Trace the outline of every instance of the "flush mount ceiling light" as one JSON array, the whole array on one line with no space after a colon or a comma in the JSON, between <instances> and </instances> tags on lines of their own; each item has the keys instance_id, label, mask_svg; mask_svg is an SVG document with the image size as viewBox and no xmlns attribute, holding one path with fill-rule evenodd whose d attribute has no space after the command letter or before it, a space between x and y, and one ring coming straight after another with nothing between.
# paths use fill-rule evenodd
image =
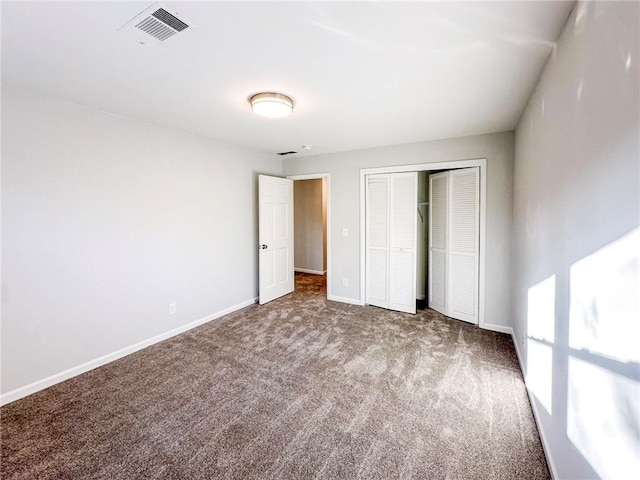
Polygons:
<instances>
[{"instance_id":1,"label":"flush mount ceiling light","mask_svg":"<svg viewBox=\"0 0 640 480\"><path fill-rule=\"evenodd\" d=\"M278 93L268 92L256 94L250 97L250 103L254 112L259 115L270 118L279 118L287 116L291 114L293 109L293 99L286 95Z\"/></svg>"}]
</instances>

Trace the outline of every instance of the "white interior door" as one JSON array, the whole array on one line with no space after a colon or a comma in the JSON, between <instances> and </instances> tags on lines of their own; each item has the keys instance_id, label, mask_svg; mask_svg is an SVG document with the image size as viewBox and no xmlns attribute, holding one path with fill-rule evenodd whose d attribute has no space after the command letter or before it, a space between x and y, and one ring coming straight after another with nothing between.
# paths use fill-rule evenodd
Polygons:
<instances>
[{"instance_id":1,"label":"white interior door","mask_svg":"<svg viewBox=\"0 0 640 480\"><path fill-rule=\"evenodd\" d=\"M293 181L289 179L260 175L259 182L259 303L263 304L294 291L294 268L293 205Z\"/></svg>"},{"instance_id":2,"label":"white interior door","mask_svg":"<svg viewBox=\"0 0 640 480\"><path fill-rule=\"evenodd\" d=\"M479 168L473 167L430 175L430 198L429 202L430 214L429 249L429 307L447 316L472 323L478 324L479 258Z\"/></svg>"},{"instance_id":3,"label":"white interior door","mask_svg":"<svg viewBox=\"0 0 640 480\"><path fill-rule=\"evenodd\" d=\"M365 241L366 249L366 273L365 277L366 303L372 305L410 313L416 313L416 281L417 189L417 172L369 175L366 184L366 235Z\"/></svg>"}]
</instances>

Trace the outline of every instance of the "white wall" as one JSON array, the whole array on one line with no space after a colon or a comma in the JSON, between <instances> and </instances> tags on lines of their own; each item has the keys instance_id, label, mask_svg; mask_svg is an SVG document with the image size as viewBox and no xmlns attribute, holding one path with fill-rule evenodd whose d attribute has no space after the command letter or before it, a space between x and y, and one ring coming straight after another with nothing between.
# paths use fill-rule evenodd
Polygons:
<instances>
[{"instance_id":1,"label":"white wall","mask_svg":"<svg viewBox=\"0 0 640 480\"><path fill-rule=\"evenodd\" d=\"M625 478L640 471L640 363L640 313L638 309L640 249L640 126L639 31L640 5L635 2L590 2L576 6L518 126L516 136L514 226L515 292L514 298L515 334L540 428L556 478Z\"/></svg>"},{"instance_id":2,"label":"white wall","mask_svg":"<svg viewBox=\"0 0 640 480\"><path fill-rule=\"evenodd\" d=\"M296 270L312 272L325 272L324 259L324 250L323 185L324 179L313 179L309 180L294 180L294 264Z\"/></svg>"},{"instance_id":3,"label":"white wall","mask_svg":"<svg viewBox=\"0 0 640 480\"><path fill-rule=\"evenodd\" d=\"M219 144L206 139L3 86L2 97L2 393L24 386L253 299L257 296L257 173L281 174L281 159ZM169 317L168 304L177 303L177 314Z\"/></svg>"},{"instance_id":4,"label":"white wall","mask_svg":"<svg viewBox=\"0 0 640 480\"><path fill-rule=\"evenodd\" d=\"M283 166L286 175L326 172L331 173L331 240L332 256L330 260L332 296L358 303L360 299L359 212L359 173L361 168L428 163L483 158L487 158L487 220L486 323L510 327L511 241L513 171L513 132L500 133L434 141L294 159L285 159ZM347 279L347 288L342 283L343 277ZM346 227L348 234L345 238L342 233Z\"/></svg>"}]
</instances>

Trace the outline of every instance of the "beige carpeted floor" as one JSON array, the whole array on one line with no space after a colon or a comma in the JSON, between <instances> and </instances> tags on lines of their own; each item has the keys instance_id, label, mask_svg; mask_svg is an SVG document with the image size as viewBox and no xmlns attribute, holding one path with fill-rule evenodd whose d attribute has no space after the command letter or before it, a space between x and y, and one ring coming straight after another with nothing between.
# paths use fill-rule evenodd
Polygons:
<instances>
[{"instance_id":1,"label":"beige carpeted floor","mask_svg":"<svg viewBox=\"0 0 640 480\"><path fill-rule=\"evenodd\" d=\"M327 301L319 277L297 274L297 292L266 305L250 307L1 408L2 437L1 479L202 479L221 478L244 479L353 479L357 478L546 479L549 475L510 337L476 328L426 309L415 316Z\"/></svg>"}]
</instances>

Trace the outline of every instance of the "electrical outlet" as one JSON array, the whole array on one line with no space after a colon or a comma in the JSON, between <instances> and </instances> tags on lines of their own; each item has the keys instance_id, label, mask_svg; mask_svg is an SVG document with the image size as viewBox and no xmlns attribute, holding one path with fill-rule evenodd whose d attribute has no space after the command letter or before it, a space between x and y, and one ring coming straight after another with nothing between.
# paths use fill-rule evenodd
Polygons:
<instances>
[{"instance_id":1,"label":"electrical outlet","mask_svg":"<svg viewBox=\"0 0 640 480\"><path fill-rule=\"evenodd\" d=\"M169 315L175 315L176 313L176 303L171 303L168 308L169 310Z\"/></svg>"},{"instance_id":2,"label":"electrical outlet","mask_svg":"<svg viewBox=\"0 0 640 480\"><path fill-rule=\"evenodd\" d=\"M342 283L344 287L348 287L348 281L347 277L343 277L342 282Z\"/></svg>"},{"instance_id":3,"label":"electrical outlet","mask_svg":"<svg viewBox=\"0 0 640 480\"><path fill-rule=\"evenodd\" d=\"M525 339L526 341L525 335L523 332L521 341L523 346L525 345Z\"/></svg>"}]
</instances>

